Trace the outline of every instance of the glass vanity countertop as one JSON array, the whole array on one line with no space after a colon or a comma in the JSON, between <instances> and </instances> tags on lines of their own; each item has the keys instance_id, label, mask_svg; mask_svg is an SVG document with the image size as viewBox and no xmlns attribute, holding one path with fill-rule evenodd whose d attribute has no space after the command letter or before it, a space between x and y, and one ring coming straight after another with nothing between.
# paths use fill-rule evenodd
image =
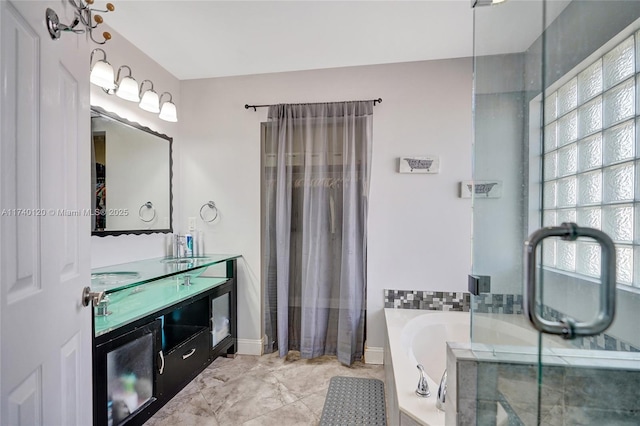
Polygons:
<instances>
[{"instance_id":1,"label":"glass vanity countertop","mask_svg":"<svg viewBox=\"0 0 640 426\"><path fill-rule=\"evenodd\" d=\"M123 290L109 295L109 302L107 306L108 315L104 316L95 315L95 323L94 332L97 337L156 312L210 289L214 288L227 282L228 278L202 277L195 277L200 271L193 271L189 273L172 276ZM183 284L185 275L191 275L191 285L187 286Z\"/></svg>"},{"instance_id":2,"label":"glass vanity countertop","mask_svg":"<svg viewBox=\"0 0 640 426\"><path fill-rule=\"evenodd\" d=\"M107 295L156 280L199 269L201 273L208 267L231 260L239 258L241 255L225 254L206 254L201 256L181 258L156 258L91 269L91 289L95 292L105 291Z\"/></svg>"}]
</instances>

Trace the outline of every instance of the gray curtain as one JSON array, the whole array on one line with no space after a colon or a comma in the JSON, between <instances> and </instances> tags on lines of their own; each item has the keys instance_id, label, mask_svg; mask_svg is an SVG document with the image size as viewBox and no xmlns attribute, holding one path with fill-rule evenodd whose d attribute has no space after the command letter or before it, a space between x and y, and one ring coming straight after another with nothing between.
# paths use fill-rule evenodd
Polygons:
<instances>
[{"instance_id":1,"label":"gray curtain","mask_svg":"<svg viewBox=\"0 0 640 426\"><path fill-rule=\"evenodd\" d=\"M265 203L264 276L266 280L265 315L266 353L278 349L280 356L285 356L289 350L299 350L303 358L312 358L327 354L336 355L341 362L348 365L362 357L363 348L366 299L366 247L367 211L372 135L373 101L335 103L278 105L269 108L265 149Z\"/></svg>"}]
</instances>

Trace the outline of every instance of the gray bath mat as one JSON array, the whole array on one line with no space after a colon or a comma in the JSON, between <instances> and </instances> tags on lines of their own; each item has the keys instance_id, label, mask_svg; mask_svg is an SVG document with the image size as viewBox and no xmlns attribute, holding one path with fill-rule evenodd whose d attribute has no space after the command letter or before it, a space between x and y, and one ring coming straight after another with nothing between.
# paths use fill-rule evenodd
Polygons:
<instances>
[{"instance_id":1,"label":"gray bath mat","mask_svg":"<svg viewBox=\"0 0 640 426\"><path fill-rule=\"evenodd\" d=\"M336 376L331 379L322 414L320 426L387 426L386 417L384 386L382 380Z\"/></svg>"}]
</instances>

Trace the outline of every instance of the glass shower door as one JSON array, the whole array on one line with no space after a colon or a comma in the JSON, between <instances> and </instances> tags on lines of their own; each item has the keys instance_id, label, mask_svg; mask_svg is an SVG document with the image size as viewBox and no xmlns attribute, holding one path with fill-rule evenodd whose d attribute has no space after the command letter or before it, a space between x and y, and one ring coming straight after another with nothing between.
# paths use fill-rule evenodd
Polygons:
<instances>
[{"instance_id":1,"label":"glass shower door","mask_svg":"<svg viewBox=\"0 0 640 426\"><path fill-rule=\"evenodd\" d=\"M555 340L568 344L567 348L551 348L542 341L539 348L540 403L538 409L538 424L561 418L565 424L640 424L640 392L636 389L640 379L640 334L636 326L640 308L640 251L640 197L639 139L640 71L640 3L575 0L569 3L556 20L550 20L541 40L543 88L541 100L541 148L536 153L541 172L537 180L541 188L540 211L543 225L559 227L564 222L575 222L579 226L603 231L612 241L610 250L592 238L567 238L544 241L538 271L540 289L536 299L538 314L551 323L568 325L568 334ZM554 389L556 398L545 398L545 389ZM608 315L616 317L610 326Z\"/></svg>"},{"instance_id":2,"label":"glass shower door","mask_svg":"<svg viewBox=\"0 0 640 426\"><path fill-rule=\"evenodd\" d=\"M465 424L463 406L472 406L474 411L471 416L477 425L518 424L535 424L539 402L538 368L537 364L539 335L528 323L523 311L523 243L530 231L529 220L534 213L529 211L529 198L535 198L535 187L529 188L529 124L534 118L529 118L529 100L542 89L540 54L528 50L540 35L543 27L543 5L541 1L508 1L498 5L482 7L479 3L474 9L474 127L472 200L473 220L472 272L480 281L478 295L471 295L472 327L472 348L477 358L477 386L467 392L472 404L459 404L458 413L459 424ZM531 228L536 229L542 225L539 220ZM461 193L470 188L463 183Z\"/></svg>"},{"instance_id":3,"label":"glass shower door","mask_svg":"<svg viewBox=\"0 0 640 426\"><path fill-rule=\"evenodd\" d=\"M472 298L472 347L478 358L475 417L477 424L640 424L640 333L637 326L640 306L640 2L575 0L571 1L509 1L488 7L474 7L474 107L473 274L490 282L490 288ZM607 291L607 256L596 239L572 235L572 226L559 231L563 223L575 223L577 227L601 230L614 241L616 290ZM535 263L528 270L524 261L524 241L542 227L554 227L565 236L541 239L535 250ZM535 291L527 297L524 275L533 270ZM617 302L615 320L609 328L606 322L614 298ZM588 324L603 324L589 332L583 331ZM493 184L493 189L486 194L486 184ZM535 328L528 317L537 317ZM537 330L551 324L544 333Z\"/></svg>"}]
</instances>

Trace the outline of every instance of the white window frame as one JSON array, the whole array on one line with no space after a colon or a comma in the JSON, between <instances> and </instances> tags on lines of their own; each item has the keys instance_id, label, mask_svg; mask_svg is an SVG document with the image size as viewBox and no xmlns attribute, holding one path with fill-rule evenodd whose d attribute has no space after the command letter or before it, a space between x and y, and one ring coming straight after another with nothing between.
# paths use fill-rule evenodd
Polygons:
<instances>
[{"instance_id":1,"label":"white window frame","mask_svg":"<svg viewBox=\"0 0 640 426\"><path fill-rule=\"evenodd\" d=\"M640 291L640 18L608 42L544 91L546 100L589 67L630 37L634 37L635 67L632 75L590 97L552 120L542 120L542 93L533 99L529 106L529 222L528 227L530 233L539 228L541 223L545 226L558 225L564 221L577 221L580 226L589 226L575 217L580 209L599 209L600 221L598 228L603 224L602 212L604 208L611 206L631 207L633 219L631 241L615 241L618 252L620 272L620 254L631 251L631 280L619 280L618 287L627 290ZM562 146L541 152L544 128L550 124L577 112L581 106L588 104L598 98L604 99L604 95L632 80L634 84L634 115L604 127L605 106L602 100L601 119L603 126L598 130L576 139ZM603 135L606 130L619 126L623 123L633 123L634 133L634 155L625 160L605 165L603 159L600 166L583 170L578 168L572 173L560 177L558 172L553 176L542 177L542 165L545 155L575 146L576 151L579 143L598 134ZM600 184L603 192L605 185L603 181L605 171L626 164L630 164L634 173L632 199L619 202L605 202L603 196L599 203L581 204L579 200L578 177L600 170ZM571 243L545 241L546 248L542 256L544 269L549 270L594 282L600 282L599 261L596 268L589 271L579 270L577 257L578 249L576 243ZM576 189L576 203L562 207L545 205L542 189L545 183L556 182L566 178L575 179ZM566 267L559 263L559 243L567 249L573 244L574 267ZM576 163L580 159L576 155ZM577 244L586 244L581 241Z\"/></svg>"}]
</instances>

